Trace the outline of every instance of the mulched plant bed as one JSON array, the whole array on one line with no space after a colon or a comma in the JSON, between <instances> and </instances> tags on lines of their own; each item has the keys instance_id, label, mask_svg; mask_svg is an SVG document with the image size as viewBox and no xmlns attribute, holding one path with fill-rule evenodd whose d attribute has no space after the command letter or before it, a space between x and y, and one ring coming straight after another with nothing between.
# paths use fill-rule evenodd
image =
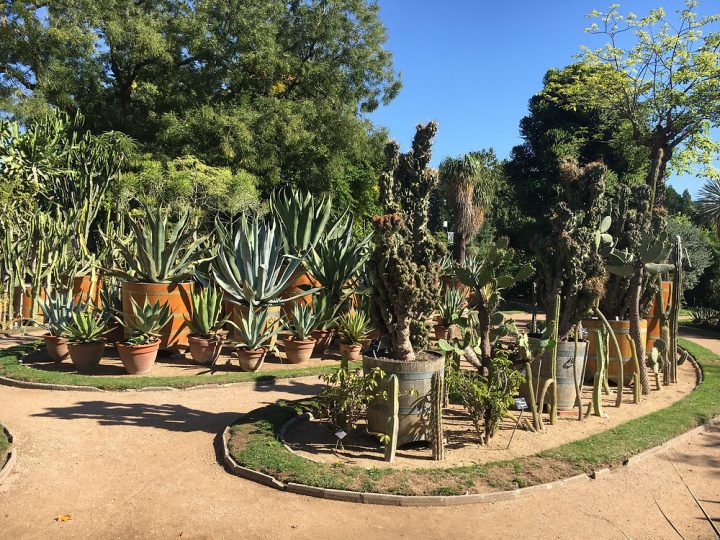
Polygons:
<instances>
[{"instance_id":1,"label":"mulched plant bed","mask_svg":"<svg viewBox=\"0 0 720 540\"><path fill-rule=\"evenodd\" d=\"M263 367L258 372L242 372L235 366L231 367L221 364L214 370L185 362L177 364L177 373L190 372L186 375L155 375L137 376L123 375L122 365L117 362L107 361L99 366L96 374L78 374L69 360L59 364L44 361L41 341L0 350L0 376L18 381L59 385L85 386L99 388L105 390L120 390L139 389L151 387L168 387L180 389L213 384L225 384L256 381L269 383L277 379L319 375L332 372L339 366L339 358L323 361L324 365L302 366L293 366L286 364L282 366ZM164 359L160 358L157 371L168 372L167 366L161 366ZM351 363L354 368L361 365L357 363Z\"/></svg>"},{"instance_id":2,"label":"mulched plant bed","mask_svg":"<svg viewBox=\"0 0 720 540\"><path fill-rule=\"evenodd\" d=\"M274 404L249 412L230 428L229 449L236 462L245 467L271 475L284 482L293 482L312 486L355 491L410 495L455 495L507 490L549 482L610 466L619 466L630 457L650 448L657 446L703 423L720 414L720 358L708 350L681 338L679 344L694 356L703 369L704 381L687 396L668 407L629 421L606 431L529 456L507 461L497 461L474 465L444 468L410 468L400 469L385 467L366 468L342 463L318 463L303 458L286 449L277 439L278 430L292 417L300 412L313 409L313 401Z\"/></svg>"}]
</instances>

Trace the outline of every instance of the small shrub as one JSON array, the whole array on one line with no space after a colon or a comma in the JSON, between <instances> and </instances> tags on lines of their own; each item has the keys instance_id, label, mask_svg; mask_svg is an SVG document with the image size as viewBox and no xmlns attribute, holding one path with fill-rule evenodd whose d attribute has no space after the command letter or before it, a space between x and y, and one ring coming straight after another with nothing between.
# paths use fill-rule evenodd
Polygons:
<instances>
[{"instance_id":1,"label":"small shrub","mask_svg":"<svg viewBox=\"0 0 720 540\"><path fill-rule=\"evenodd\" d=\"M324 374L319 377L328 384L318 397L317 403L321 414L329 419L335 425L346 430L351 430L366 412L368 403L373 396L378 396L378 388L383 382L385 374L381 369L375 368L365 375L358 370L347 370L341 368L330 374ZM381 391L380 396L384 396Z\"/></svg>"}]
</instances>

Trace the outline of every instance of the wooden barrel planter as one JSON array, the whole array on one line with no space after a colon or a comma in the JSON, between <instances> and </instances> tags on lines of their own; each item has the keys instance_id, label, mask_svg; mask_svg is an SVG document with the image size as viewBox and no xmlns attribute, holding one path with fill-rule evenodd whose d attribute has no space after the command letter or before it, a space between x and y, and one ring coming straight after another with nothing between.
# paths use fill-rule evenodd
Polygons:
<instances>
[{"instance_id":1,"label":"wooden barrel planter","mask_svg":"<svg viewBox=\"0 0 720 540\"><path fill-rule=\"evenodd\" d=\"M100 294L102 287L102 280L98 275L93 283L92 276L88 275L86 276L77 276L73 278L73 286L72 290L73 296L73 301L74 305L90 300L95 307L102 308L101 296Z\"/></svg>"},{"instance_id":2,"label":"wooden barrel planter","mask_svg":"<svg viewBox=\"0 0 720 540\"><path fill-rule=\"evenodd\" d=\"M160 349L171 350L176 350L180 347L185 347L188 343L187 339L190 329L186 321L191 315L191 296L194 286L193 282L176 283L146 283L125 282L121 283L123 311L124 314L132 313L131 297L142 307L146 298L151 305L158 301L162 305L168 303L172 316L171 320L160 332Z\"/></svg>"},{"instance_id":3,"label":"wooden barrel planter","mask_svg":"<svg viewBox=\"0 0 720 540\"><path fill-rule=\"evenodd\" d=\"M568 411L577 407L576 402L577 396L573 371L574 366L578 382L582 385L582 376L586 358L587 342L583 341L578 342L577 356L573 359L575 345L573 340L572 342L558 342L557 371L557 381L558 411ZM535 398L539 400L544 383L551 377L551 364L550 359L552 352L549 348L545 350L541 366L539 360L535 360L532 364L535 389ZM530 395L528 390L527 383L523 383L520 388L519 393L529 401ZM545 405L549 407L551 401L549 391L545 398Z\"/></svg>"},{"instance_id":4,"label":"wooden barrel planter","mask_svg":"<svg viewBox=\"0 0 720 540\"><path fill-rule=\"evenodd\" d=\"M646 349L646 356L650 352L656 340L661 338L661 323L659 307L656 302L656 296L653 296L648 313L651 315L645 319L647 326ZM663 307L665 311L669 307L672 289L672 281L663 281L661 285Z\"/></svg>"},{"instance_id":5,"label":"wooden barrel planter","mask_svg":"<svg viewBox=\"0 0 720 540\"><path fill-rule=\"evenodd\" d=\"M634 363L631 345L626 336L630 335L630 320L610 320L609 323L618 342L623 360L623 374L624 384L629 384L632 380L632 376L634 372ZM582 321L582 325L588 332L589 347L585 380L590 382L596 373L598 362L596 346L594 336L594 330L600 329L602 325L598 319L588 319ZM609 350L608 379L618 383L619 369L617 361L617 354L611 338L608 343ZM641 340L646 340L648 327L645 319L639 320Z\"/></svg>"},{"instance_id":6,"label":"wooden barrel planter","mask_svg":"<svg viewBox=\"0 0 720 540\"><path fill-rule=\"evenodd\" d=\"M303 264L301 264L294 271L281 295L281 298L290 298L303 292L320 286L318 282L312 277ZM312 294L307 294L295 299L287 301L283 305L283 310L287 318L291 318L294 306L301 303L308 304L312 304Z\"/></svg>"},{"instance_id":7,"label":"wooden barrel planter","mask_svg":"<svg viewBox=\"0 0 720 540\"><path fill-rule=\"evenodd\" d=\"M33 287L27 286L24 289L16 285L14 295L14 306L18 309L18 313L22 318L24 320L34 320L41 324L44 320L42 312L38 304L35 316L32 315L31 310L32 300L31 296ZM46 292L45 288L41 288L39 298L45 300L46 296Z\"/></svg>"},{"instance_id":8,"label":"wooden barrel planter","mask_svg":"<svg viewBox=\"0 0 720 540\"><path fill-rule=\"evenodd\" d=\"M444 357L438 353L423 352L429 359L415 362L405 362L383 358L363 356L363 368L366 374L375 367L381 368L387 376L393 374L398 377L399 385L399 422L398 445L419 441L429 440L431 405L430 394L433 374L444 373ZM387 429L388 406L386 400L381 398L374 398L369 405L367 412L368 431L372 433L385 433Z\"/></svg>"},{"instance_id":9,"label":"wooden barrel planter","mask_svg":"<svg viewBox=\"0 0 720 540\"><path fill-rule=\"evenodd\" d=\"M241 319L247 316L249 307L232 300L225 298L223 303L226 316L229 316L230 320L237 325L241 327ZM281 310L281 306L268 306L268 318L266 324L266 328L271 327L277 328L280 323L282 314ZM237 338L237 330L231 325L227 325L230 337ZM277 335L273 335L268 344L271 347L275 346L277 341Z\"/></svg>"}]
</instances>

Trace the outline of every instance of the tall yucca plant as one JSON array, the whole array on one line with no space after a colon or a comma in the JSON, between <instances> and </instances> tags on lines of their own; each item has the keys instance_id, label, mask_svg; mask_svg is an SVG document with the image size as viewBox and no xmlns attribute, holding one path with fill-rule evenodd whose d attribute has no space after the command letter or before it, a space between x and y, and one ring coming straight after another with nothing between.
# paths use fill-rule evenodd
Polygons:
<instances>
[{"instance_id":1,"label":"tall yucca plant","mask_svg":"<svg viewBox=\"0 0 720 540\"><path fill-rule=\"evenodd\" d=\"M245 305L256 306L278 305L316 291L304 291L293 297L284 299L279 297L294 272L302 262L302 257L291 256L286 254L283 248L283 241L274 221L255 219L251 221L244 215L239 221L237 231L232 242L224 230L220 230L216 233L220 240L216 249L216 255L213 265L213 274L218 284L237 301ZM217 227L222 227L218 222Z\"/></svg>"},{"instance_id":2,"label":"tall yucca plant","mask_svg":"<svg viewBox=\"0 0 720 540\"><path fill-rule=\"evenodd\" d=\"M446 158L440 165L440 181L446 187L455 225L455 239L453 249L455 258L459 263L464 261L468 244L477 233L483 222L486 210L490 205L495 194L497 179L486 163L495 160L494 153L485 151L466 154L458 158Z\"/></svg>"},{"instance_id":3,"label":"tall yucca plant","mask_svg":"<svg viewBox=\"0 0 720 540\"><path fill-rule=\"evenodd\" d=\"M196 264L210 259L207 257L203 258L203 246L208 236L194 239L195 231L189 227L189 212L185 211L175 223L170 221L166 211L161 206L153 210L143 204L144 215L142 220L130 219L130 225L132 232L131 239L111 236L105 236L117 249L127 266L127 270L116 268L109 271L118 277L136 282L163 283L178 283L188 279L193 275Z\"/></svg>"}]
</instances>

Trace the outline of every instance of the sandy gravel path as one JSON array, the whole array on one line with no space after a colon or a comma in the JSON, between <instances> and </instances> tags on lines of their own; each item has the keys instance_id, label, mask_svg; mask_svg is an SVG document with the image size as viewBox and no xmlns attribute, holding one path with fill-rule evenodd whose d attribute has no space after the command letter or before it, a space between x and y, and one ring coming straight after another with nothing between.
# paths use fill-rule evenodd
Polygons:
<instances>
[{"instance_id":1,"label":"sandy gravel path","mask_svg":"<svg viewBox=\"0 0 720 540\"><path fill-rule=\"evenodd\" d=\"M49 392L0 386L0 417L17 435L20 458L14 472L0 488L0 538L342 538L374 538L391 536L401 538L559 538L564 539L679 538L660 512L659 506L686 538L712 538L712 532L680 480L679 473L713 517L720 518L720 430L705 431L630 468L589 483L579 484L513 501L464 507L436 508L402 508L367 506L321 500L279 492L227 474L217 460L217 434L242 412L279 399L308 395L320 389L314 377L261 386L252 384L224 389L202 389L182 392L114 393ZM701 343L720 352L720 342ZM54 520L64 513L72 517L67 523Z\"/></svg>"}]
</instances>

